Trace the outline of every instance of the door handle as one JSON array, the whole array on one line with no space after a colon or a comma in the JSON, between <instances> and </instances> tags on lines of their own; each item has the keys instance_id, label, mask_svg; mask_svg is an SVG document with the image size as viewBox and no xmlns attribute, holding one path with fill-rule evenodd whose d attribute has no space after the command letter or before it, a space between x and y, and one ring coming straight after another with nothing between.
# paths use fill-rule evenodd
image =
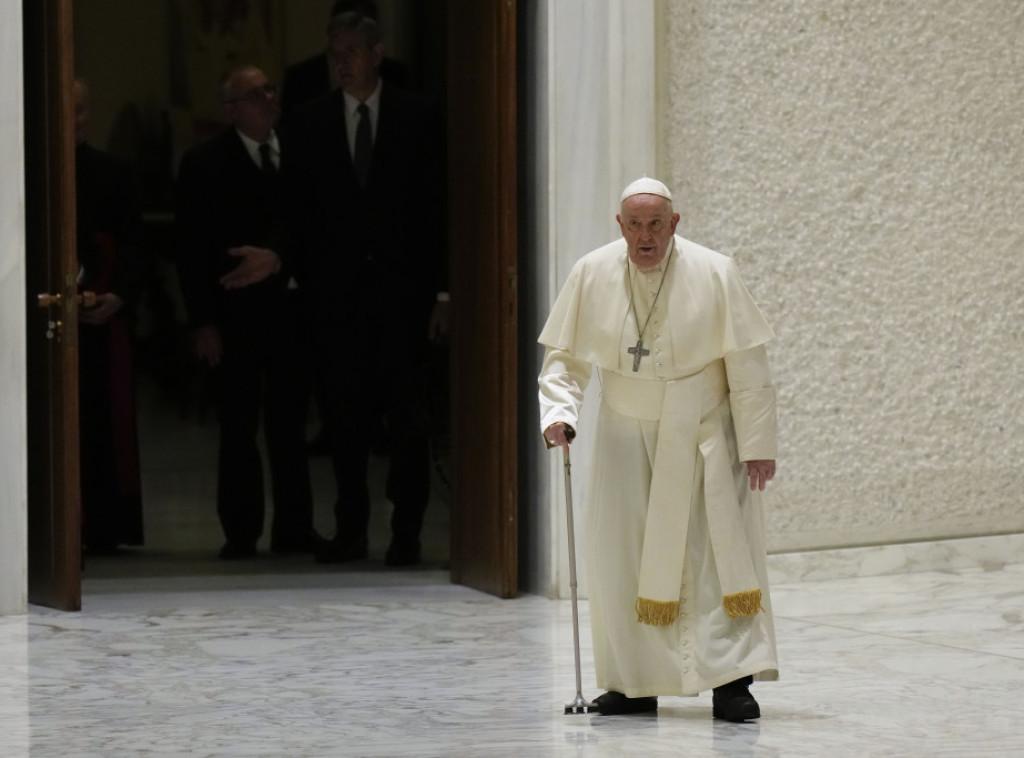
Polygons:
<instances>
[{"instance_id":1,"label":"door handle","mask_svg":"<svg viewBox=\"0 0 1024 758\"><path fill-rule=\"evenodd\" d=\"M53 294L47 293L37 294L38 306L43 308L52 307L59 307L62 297L60 293ZM95 305L96 301L96 292L86 291L75 295L75 301L77 304L87 308Z\"/></svg>"},{"instance_id":2,"label":"door handle","mask_svg":"<svg viewBox=\"0 0 1024 758\"><path fill-rule=\"evenodd\" d=\"M59 307L63 298L60 293L42 293L37 295L37 305L42 308ZM61 336L63 323L58 319L50 318L47 324L46 339L51 340ZM74 296L75 303L83 307L92 307L96 302L96 293L88 290Z\"/></svg>"}]
</instances>

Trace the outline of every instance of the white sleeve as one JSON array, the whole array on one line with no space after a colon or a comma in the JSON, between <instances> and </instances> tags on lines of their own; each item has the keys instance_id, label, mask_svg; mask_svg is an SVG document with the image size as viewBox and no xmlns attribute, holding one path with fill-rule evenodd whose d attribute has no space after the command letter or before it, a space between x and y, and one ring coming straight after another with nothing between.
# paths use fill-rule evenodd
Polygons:
<instances>
[{"instance_id":1,"label":"white sleeve","mask_svg":"<svg viewBox=\"0 0 1024 758\"><path fill-rule=\"evenodd\" d=\"M588 362L575 358L566 351L548 347L545 352L543 364L539 379L540 429L542 433L553 423L564 422L576 430L584 391L590 379L592 368Z\"/></svg>"},{"instance_id":2,"label":"white sleeve","mask_svg":"<svg viewBox=\"0 0 1024 758\"><path fill-rule=\"evenodd\" d=\"M771 381L767 352L763 344L753 348L727 353L724 358L730 391L729 399L736 434L738 454L741 461L758 460L774 460L777 456L777 426L776 393Z\"/></svg>"}]
</instances>

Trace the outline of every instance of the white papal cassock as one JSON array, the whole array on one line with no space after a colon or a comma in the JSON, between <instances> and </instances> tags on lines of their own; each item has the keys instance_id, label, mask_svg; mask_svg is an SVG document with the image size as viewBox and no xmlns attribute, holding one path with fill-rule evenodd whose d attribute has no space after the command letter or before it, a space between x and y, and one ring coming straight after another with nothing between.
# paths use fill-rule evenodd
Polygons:
<instances>
[{"instance_id":1,"label":"white papal cassock","mask_svg":"<svg viewBox=\"0 0 1024 758\"><path fill-rule=\"evenodd\" d=\"M774 335L744 286L731 259L675 235L672 248L657 268L641 272L628 259L625 240L616 240L577 261L557 299L538 341L546 347L540 383L541 431L557 421L577 427L583 392L596 366L601 387L601 403L593 436L595 445L586 530L588 585L598 687L632 697L695 694L748 675L764 681L778 678L775 636L767 579L761 492L751 492L743 460L776 459L776 411L765 346ZM635 373L633 348L648 317L643 356ZM655 621L642 608L676 608L672 615ZM746 600L741 609L729 605L739 597ZM630 310L631 284L636 313Z\"/></svg>"}]
</instances>

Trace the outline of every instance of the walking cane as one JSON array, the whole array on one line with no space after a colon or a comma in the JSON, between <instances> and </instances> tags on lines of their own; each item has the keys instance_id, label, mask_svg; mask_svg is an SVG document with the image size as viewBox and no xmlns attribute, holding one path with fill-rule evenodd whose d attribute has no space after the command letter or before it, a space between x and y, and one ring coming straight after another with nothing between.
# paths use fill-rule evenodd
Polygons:
<instances>
[{"instance_id":1,"label":"walking cane","mask_svg":"<svg viewBox=\"0 0 1024 758\"><path fill-rule=\"evenodd\" d=\"M586 700L582 694L577 587L572 491L571 484L571 466L568 445L563 450L568 543L569 573L572 607L576 687L576 697L572 703L565 705L564 714L574 714L594 712L598 711L597 704Z\"/></svg>"}]
</instances>

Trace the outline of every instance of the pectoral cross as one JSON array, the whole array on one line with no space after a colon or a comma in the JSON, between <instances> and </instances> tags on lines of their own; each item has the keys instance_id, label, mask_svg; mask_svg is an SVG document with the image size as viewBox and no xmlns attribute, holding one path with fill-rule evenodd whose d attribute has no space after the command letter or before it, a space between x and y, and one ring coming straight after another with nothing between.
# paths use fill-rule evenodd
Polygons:
<instances>
[{"instance_id":1,"label":"pectoral cross","mask_svg":"<svg viewBox=\"0 0 1024 758\"><path fill-rule=\"evenodd\" d=\"M650 351L644 348L642 338L639 338L636 346L627 349L628 354L634 355L632 371L637 373L639 370L641 358L650 354Z\"/></svg>"}]
</instances>

